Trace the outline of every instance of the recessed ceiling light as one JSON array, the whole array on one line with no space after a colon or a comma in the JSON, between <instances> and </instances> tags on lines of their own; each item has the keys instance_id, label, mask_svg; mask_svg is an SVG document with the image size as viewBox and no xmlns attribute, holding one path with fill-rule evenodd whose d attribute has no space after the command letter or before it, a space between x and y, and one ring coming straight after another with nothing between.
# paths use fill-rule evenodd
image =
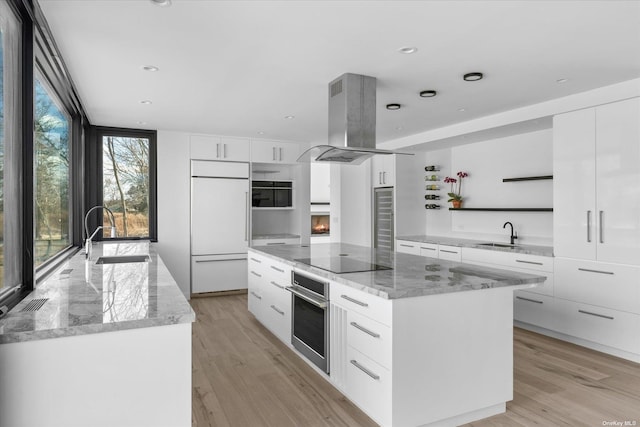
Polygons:
<instances>
[{"instance_id":1,"label":"recessed ceiling light","mask_svg":"<svg viewBox=\"0 0 640 427\"><path fill-rule=\"evenodd\" d=\"M438 93L434 90L425 90L420 92L420 97L424 97L426 98L431 97L435 97L437 94Z\"/></svg>"},{"instance_id":2,"label":"recessed ceiling light","mask_svg":"<svg viewBox=\"0 0 640 427\"><path fill-rule=\"evenodd\" d=\"M387 104L386 107L389 110L399 110L401 107L401 105L396 103L390 103L392 104Z\"/></svg>"},{"instance_id":3,"label":"recessed ceiling light","mask_svg":"<svg viewBox=\"0 0 640 427\"><path fill-rule=\"evenodd\" d=\"M146 71L153 72L159 71L159 68L155 66L151 65L147 65L142 67L142 69Z\"/></svg>"},{"instance_id":4,"label":"recessed ceiling light","mask_svg":"<svg viewBox=\"0 0 640 427\"><path fill-rule=\"evenodd\" d=\"M152 4L165 7L171 6L171 0L150 0Z\"/></svg>"},{"instance_id":5,"label":"recessed ceiling light","mask_svg":"<svg viewBox=\"0 0 640 427\"><path fill-rule=\"evenodd\" d=\"M412 54L418 51L419 50L415 47L403 47L399 49L398 48L398 52L405 54Z\"/></svg>"},{"instance_id":6,"label":"recessed ceiling light","mask_svg":"<svg viewBox=\"0 0 640 427\"><path fill-rule=\"evenodd\" d=\"M570 79L564 78L562 78L555 81L560 84L565 83Z\"/></svg>"},{"instance_id":7,"label":"recessed ceiling light","mask_svg":"<svg viewBox=\"0 0 640 427\"><path fill-rule=\"evenodd\" d=\"M151 105L152 103L152 101L148 100L143 100L139 102L142 104L147 105Z\"/></svg>"},{"instance_id":8,"label":"recessed ceiling light","mask_svg":"<svg viewBox=\"0 0 640 427\"><path fill-rule=\"evenodd\" d=\"M472 72L470 73L464 74L463 79L466 81L477 81L482 79L483 77L483 73L477 72Z\"/></svg>"},{"instance_id":9,"label":"recessed ceiling light","mask_svg":"<svg viewBox=\"0 0 640 427\"><path fill-rule=\"evenodd\" d=\"M296 117L292 115L288 115L284 117L286 119L291 120L289 119L293 119Z\"/></svg>"},{"instance_id":10,"label":"recessed ceiling light","mask_svg":"<svg viewBox=\"0 0 640 427\"><path fill-rule=\"evenodd\" d=\"M459 108L458 111L460 112L464 112L467 110L464 108Z\"/></svg>"}]
</instances>

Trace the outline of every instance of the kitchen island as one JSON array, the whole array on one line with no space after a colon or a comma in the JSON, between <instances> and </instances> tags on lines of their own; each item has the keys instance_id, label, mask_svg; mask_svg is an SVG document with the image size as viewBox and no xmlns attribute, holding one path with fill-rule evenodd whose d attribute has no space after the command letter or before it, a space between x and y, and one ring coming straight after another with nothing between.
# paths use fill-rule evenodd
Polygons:
<instances>
[{"instance_id":1,"label":"kitchen island","mask_svg":"<svg viewBox=\"0 0 640 427\"><path fill-rule=\"evenodd\" d=\"M86 261L84 252L80 251L62 265L0 321L0 425L5 426L191 426L191 324L195 319L195 314L155 250L153 244L138 241L94 244L92 259ZM111 261L123 261L122 257L143 258L143 262L97 264L101 256L115 257Z\"/></svg>"},{"instance_id":2,"label":"kitchen island","mask_svg":"<svg viewBox=\"0 0 640 427\"><path fill-rule=\"evenodd\" d=\"M333 243L312 245L284 245L249 249L249 310L282 341L291 347L292 298L285 288L290 284L292 270L329 284L328 374L318 370L322 375L379 424L385 426L457 425L504 412L513 392L513 290L537 286L546 277L399 253L382 253L360 246ZM380 269L363 272L363 266Z\"/></svg>"}]
</instances>

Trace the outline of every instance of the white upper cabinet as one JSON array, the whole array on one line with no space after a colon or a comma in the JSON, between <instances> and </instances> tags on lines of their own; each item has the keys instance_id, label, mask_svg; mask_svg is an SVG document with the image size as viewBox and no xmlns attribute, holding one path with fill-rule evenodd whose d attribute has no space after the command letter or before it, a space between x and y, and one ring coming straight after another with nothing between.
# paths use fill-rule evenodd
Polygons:
<instances>
[{"instance_id":1,"label":"white upper cabinet","mask_svg":"<svg viewBox=\"0 0 640 427\"><path fill-rule=\"evenodd\" d=\"M636 265L640 264L640 98L636 98L593 108L554 116L554 252L556 256Z\"/></svg>"},{"instance_id":2,"label":"white upper cabinet","mask_svg":"<svg viewBox=\"0 0 640 427\"><path fill-rule=\"evenodd\" d=\"M296 162L300 154L300 145L296 143L290 143L274 141L254 140L256 141L251 141L251 161L258 163L287 163L292 164Z\"/></svg>"},{"instance_id":3,"label":"white upper cabinet","mask_svg":"<svg viewBox=\"0 0 640 427\"><path fill-rule=\"evenodd\" d=\"M190 135L190 152L191 159L204 160L244 161L248 162L250 158L250 146L249 139L244 138L224 137L205 135Z\"/></svg>"},{"instance_id":4,"label":"white upper cabinet","mask_svg":"<svg viewBox=\"0 0 640 427\"><path fill-rule=\"evenodd\" d=\"M374 155L372 158L372 179L373 187L391 187L395 185L395 155Z\"/></svg>"}]
</instances>

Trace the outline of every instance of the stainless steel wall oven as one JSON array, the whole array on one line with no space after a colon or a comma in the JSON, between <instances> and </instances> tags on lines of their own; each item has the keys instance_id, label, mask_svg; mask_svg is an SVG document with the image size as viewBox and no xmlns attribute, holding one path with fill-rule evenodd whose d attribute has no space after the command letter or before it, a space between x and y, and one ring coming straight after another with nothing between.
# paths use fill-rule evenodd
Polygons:
<instances>
[{"instance_id":1,"label":"stainless steel wall oven","mask_svg":"<svg viewBox=\"0 0 640 427\"><path fill-rule=\"evenodd\" d=\"M325 372L329 373L329 313L328 296L329 283L306 276L294 271L292 275L292 285L286 288L292 293L292 345L313 363Z\"/></svg>"}]
</instances>

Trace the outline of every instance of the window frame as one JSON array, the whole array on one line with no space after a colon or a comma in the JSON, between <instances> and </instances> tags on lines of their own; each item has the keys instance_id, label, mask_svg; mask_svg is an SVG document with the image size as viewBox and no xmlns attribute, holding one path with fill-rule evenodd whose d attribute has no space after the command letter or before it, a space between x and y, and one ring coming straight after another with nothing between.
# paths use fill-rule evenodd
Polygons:
<instances>
[{"instance_id":1,"label":"window frame","mask_svg":"<svg viewBox=\"0 0 640 427\"><path fill-rule=\"evenodd\" d=\"M94 126L93 130L92 141L87 150L86 165L95 165L95 168L88 169L87 203L85 211L94 206L103 205L103 172L104 168L103 161L103 136L143 138L149 139L149 236L143 237L104 237L98 234L94 240L103 241L148 240L152 242L157 242L157 130L134 129L114 127ZM103 217L98 215L93 216L87 220L90 231L103 224Z\"/></svg>"}]
</instances>

